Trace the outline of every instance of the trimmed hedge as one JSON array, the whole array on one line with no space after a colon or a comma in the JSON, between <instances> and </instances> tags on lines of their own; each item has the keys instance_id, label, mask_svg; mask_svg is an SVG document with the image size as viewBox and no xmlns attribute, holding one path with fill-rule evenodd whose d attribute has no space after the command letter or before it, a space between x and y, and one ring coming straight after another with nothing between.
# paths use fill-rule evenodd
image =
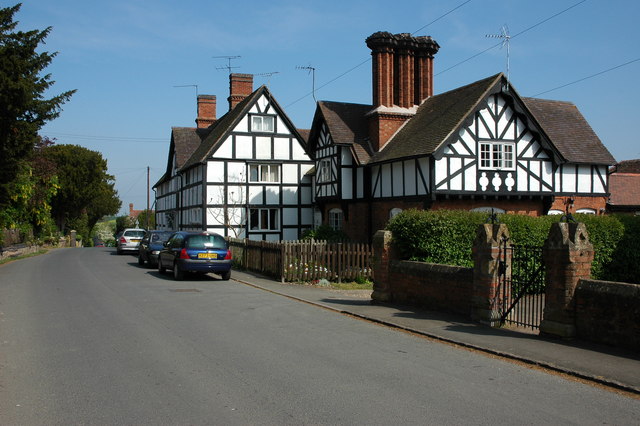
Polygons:
<instances>
[{"instance_id":1,"label":"trimmed hedge","mask_svg":"<svg viewBox=\"0 0 640 426\"><path fill-rule=\"evenodd\" d=\"M437 210L433 211L415 210L406 210L397 215L388 223L387 229L393 232L394 242L404 259L459 266L472 267L472 247L478 226L486 222L489 214L476 212ZM590 240L594 246L595 256L592 268L592 278L604 280L640 283L640 217L626 216L610 216L576 215L576 220L585 223ZM547 237L551 224L560 220L561 216L548 216L534 217L522 215L501 214L498 219L509 228L512 243L521 245L542 246Z\"/></svg>"}]
</instances>

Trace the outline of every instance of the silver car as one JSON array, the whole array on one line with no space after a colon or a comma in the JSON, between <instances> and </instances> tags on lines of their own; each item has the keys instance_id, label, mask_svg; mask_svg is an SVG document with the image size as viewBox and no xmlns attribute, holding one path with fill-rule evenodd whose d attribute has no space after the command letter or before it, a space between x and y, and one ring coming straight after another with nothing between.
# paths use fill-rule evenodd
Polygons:
<instances>
[{"instance_id":1,"label":"silver car","mask_svg":"<svg viewBox=\"0 0 640 426\"><path fill-rule=\"evenodd\" d=\"M119 255L126 251L138 253L140 242L145 234L145 230L136 228L128 228L123 231L121 236L116 240L117 252Z\"/></svg>"}]
</instances>

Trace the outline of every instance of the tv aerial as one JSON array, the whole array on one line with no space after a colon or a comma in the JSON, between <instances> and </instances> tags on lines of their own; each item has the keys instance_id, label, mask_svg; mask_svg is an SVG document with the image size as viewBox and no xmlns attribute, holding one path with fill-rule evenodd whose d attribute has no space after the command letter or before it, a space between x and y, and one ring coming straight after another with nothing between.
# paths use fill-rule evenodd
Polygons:
<instances>
[{"instance_id":1,"label":"tv aerial","mask_svg":"<svg viewBox=\"0 0 640 426\"><path fill-rule=\"evenodd\" d=\"M311 75L312 73L312 95L315 103L316 102L317 102L315 95L315 72L316 68L310 65L308 66L296 66L296 69L305 70L307 70Z\"/></svg>"},{"instance_id":2,"label":"tv aerial","mask_svg":"<svg viewBox=\"0 0 640 426\"><path fill-rule=\"evenodd\" d=\"M280 73L277 71L273 71L275 72L268 72L256 74L253 76L260 77L266 77L267 79L267 87L270 87L270 80L272 76Z\"/></svg>"},{"instance_id":3,"label":"tv aerial","mask_svg":"<svg viewBox=\"0 0 640 426\"><path fill-rule=\"evenodd\" d=\"M506 45L507 51L506 62L507 84L507 90L509 89L510 71L510 41L511 37L510 35L508 25L504 24L501 29L501 34L489 34L485 36L488 38L496 38L502 40L501 48Z\"/></svg>"},{"instance_id":4,"label":"tv aerial","mask_svg":"<svg viewBox=\"0 0 640 426\"><path fill-rule=\"evenodd\" d=\"M225 69L229 71L227 72L231 75L232 69L239 68L238 66L232 66L230 61L241 58L241 56L237 55L235 56L214 56L211 58L218 59L226 59L227 61L227 66L220 67L216 67L217 70L223 70Z\"/></svg>"}]
</instances>

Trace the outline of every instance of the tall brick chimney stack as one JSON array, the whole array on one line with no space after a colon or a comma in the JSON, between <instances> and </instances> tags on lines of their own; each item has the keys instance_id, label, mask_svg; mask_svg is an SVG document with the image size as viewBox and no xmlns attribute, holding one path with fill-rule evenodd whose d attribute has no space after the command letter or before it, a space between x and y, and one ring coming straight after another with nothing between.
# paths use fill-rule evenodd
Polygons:
<instances>
[{"instance_id":1,"label":"tall brick chimney stack","mask_svg":"<svg viewBox=\"0 0 640 426\"><path fill-rule=\"evenodd\" d=\"M402 125L415 114L416 107L426 98L433 95L433 56L439 49L439 45L429 36L414 37L407 33L403 33L394 35L388 32L376 32L366 39L367 46L371 49L372 61L373 104L374 108L369 115L370 139L375 150L379 151Z\"/></svg>"},{"instance_id":2,"label":"tall brick chimney stack","mask_svg":"<svg viewBox=\"0 0 640 426\"><path fill-rule=\"evenodd\" d=\"M216 121L216 107L217 103L215 95L198 95L197 100L197 115L196 122L198 128L204 128L208 127Z\"/></svg>"},{"instance_id":3,"label":"tall brick chimney stack","mask_svg":"<svg viewBox=\"0 0 640 426\"><path fill-rule=\"evenodd\" d=\"M238 104L253 92L253 74L244 74L232 73L230 76L230 94L228 98L230 111L234 109Z\"/></svg>"}]
</instances>

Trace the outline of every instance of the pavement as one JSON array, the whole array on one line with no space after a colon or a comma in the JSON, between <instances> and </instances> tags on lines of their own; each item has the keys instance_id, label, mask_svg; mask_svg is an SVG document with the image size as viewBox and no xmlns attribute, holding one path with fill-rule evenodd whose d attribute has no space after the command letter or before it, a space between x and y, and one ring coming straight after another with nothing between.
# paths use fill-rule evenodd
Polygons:
<instances>
[{"instance_id":1,"label":"pavement","mask_svg":"<svg viewBox=\"0 0 640 426\"><path fill-rule=\"evenodd\" d=\"M635 394L640 396L640 353L587 342L575 339L569 340L549 338L521 330L488 327L460 316L411 307L388 304L371 304L370 291L362 290L338 290L308 285L284 283L250 272L234 270L231 278L235 281L286 297L340 313L413 333L433 339L524 363Z\"/></svg>"}]
</instances>

